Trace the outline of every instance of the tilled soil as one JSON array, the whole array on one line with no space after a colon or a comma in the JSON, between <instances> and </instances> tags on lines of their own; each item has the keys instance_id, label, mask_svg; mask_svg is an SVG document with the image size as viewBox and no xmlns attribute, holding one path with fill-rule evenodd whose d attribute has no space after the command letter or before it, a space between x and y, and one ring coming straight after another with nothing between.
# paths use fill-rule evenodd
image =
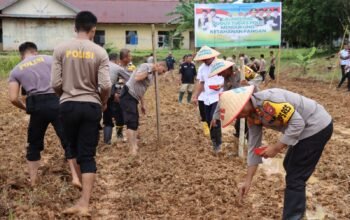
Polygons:
<instances>
[{"instance_id":1,"label":"tilled soil","mask_svg":"<svg viewBox=\"0 0 350 220\"><path fill-rule=\"evenodd\" d=\"M283 205L284 178L282 174L269 174L259 169L248 197L242 202L238 202L238 186L243 179L246 171L246 161L237 157L237 142L228 131L225 135L223 153L216 155L212 154L209 140L203 135L197 109L191 105L177 103L177 86L162 80L160 87L161 111L161 143L157 145L154 88L150 88L146 96L148 112L141 120L140 134L141 138L139 155L133 158L129 156L127 144L115 142L111 145L99 144L97 153L98 173L92 200L92 219L280 219ZM28 188L25 153L28 116L11 105L7 99L6 81L0 81L0 88L0 215L1 219L15 218L20 219L64 219L75 218L62 215L61 211L74 203L79 196L79 191L72 186L68 167L63 158L63 152L51 126L47 133L40 171L40 185L34 189ZM302 94L321 102L334 117L335 131L332 139L327 146L314 174L315 180L308 184L308 210L314 210L320 206L324 209L327 219L350 219L350 177L349 173L350 163L350 95L344 90L329 89L329 85L317 81L301 79L282 79L279 86ZM275 141L278 137L275 132L265 131L264 136L267 143ZM268 86L275 87L275 83Z\"/></svg>"}]
</instances>

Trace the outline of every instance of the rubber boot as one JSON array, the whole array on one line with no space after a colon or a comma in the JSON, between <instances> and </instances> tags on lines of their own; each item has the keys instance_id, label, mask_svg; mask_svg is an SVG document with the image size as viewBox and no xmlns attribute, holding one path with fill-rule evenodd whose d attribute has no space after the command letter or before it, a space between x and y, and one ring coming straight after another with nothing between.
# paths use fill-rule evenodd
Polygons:
<instances>
[{"instance_id":1,"label":"rubber boot","mask_svg":"<svg viewBox=\"0 0 350 220\"><path fill-rule=\"evenodd\" d=\"M123 126L117 126L116 129L116 135L118 140L123 140L124 139L123 132Z\"/></svg>"},{"instance_id":2,"label":"rubber boot","mask_svg":"<svg viewBox=\"0 0 350 220\"><path fill-rule=\"evenodd\" d=\"M113 131L113 127L109 126L105 126L103 129L104 133L104 143L107 144L111 144L112 133Z\"/></svg>"},{"instance_id":3,"label":"rubber boot","mask_svg":"<svg viewBox=\"0 0 350 220\"><path fill-rule=\"evenodd\" d=\"M304 192L294 191L286 188L285 192L284 201L283 216L283 220L299 220L303 219L306 207L306 199L305 190Z\"/></svg>"},{"instance_id":4,"label":"rubber boot","mask_svg":"<svg viewBox=\"0 0 350 220\"><path fill-rule=\"evenodd\" d=\"M202 122L203 129L204 135L209 137L210 136L210 132L209 127L207 123L208 122Z\"/></svg>"},{"instance_id":5,"label":"rubber boot","mask_svg":"<svg viewBox=\"0 0 350 220\"><path fill-rule=\"evenodd\" d=\"M192 96L192 92L188 92L187 99L187 103L190 104L191 102Z\"/></svg>"},{"instance_id":6,"label":"rubber boot","mask_svg":"<svg viewBox=\"0 0 350 220\"><path fill-rule=\"evenodd\" d=\"M220 152L221 148L222 141L222 137L220 121L218 121L216 127L212 127L210 131L210 135L213 145L213 149L215 153L216 153Z\"/></svg>"},{"instance_id":7,"label":"rubber boot","mask_svg":"<svg viewBox=\"0 0 350 220\"><path fill-rule=\"evenodd\" d=\"M179 101L178 99L179 103L182 103L183 95L184 97L184 92L180 92L179 95Z\"/></svg>"}]
</instances>

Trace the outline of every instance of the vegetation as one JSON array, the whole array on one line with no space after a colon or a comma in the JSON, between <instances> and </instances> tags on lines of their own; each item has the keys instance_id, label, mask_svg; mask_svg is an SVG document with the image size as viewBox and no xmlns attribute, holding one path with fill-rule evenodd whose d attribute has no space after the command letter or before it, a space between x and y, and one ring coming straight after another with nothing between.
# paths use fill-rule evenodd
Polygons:
<instances>
[{"instance_id":1,"label":"vegetation","mask_svg":"<svg viewBox=\"0 0 350 220\"><path fill-rule=\"evenodd\" d=\"M296 55L297 61L296 65L302 68L303 74L306 75L308 66L314 62L310 59L315 55L317 49L314 46L307 54L303 54L299 53Z\"/></svg>"},{"instance_id":2,"label":"vegetation","mask_svg":"<svg viewBox=\"0 0 350 220\"><path fill-rule=\"evenodd\" d=\"M282 38L292 46L295 47L323 47L332 48L333 44L333 40L336 40L342 37L346 26L350 24L350 0L344 0L327 1L323 0L285 0L282 4L282 17L283 21L282 32ZM205 1L201 0L192 0L188 1L181 1L175 9L169 16L175 16L169 23L176 23L178 26L174 34L178 35L185 31L194 29L194 3L216 3L220 0L209 0ZM247 0L243 2L261 2L261 0ZM273 0L273 2L278 2L280 1Z\"/></svg>"}]
</instances>

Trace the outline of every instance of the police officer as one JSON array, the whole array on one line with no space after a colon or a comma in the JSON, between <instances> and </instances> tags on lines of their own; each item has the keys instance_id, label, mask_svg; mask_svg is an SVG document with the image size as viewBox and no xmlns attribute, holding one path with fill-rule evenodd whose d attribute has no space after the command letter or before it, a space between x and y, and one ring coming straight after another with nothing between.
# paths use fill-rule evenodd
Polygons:
<instances>
[{"instance_id":1,"label":"police officer","mask_svg":"<svg viewBox=\"0 0 350 220\"><path fill-rule=\"evenodd\" d=\"M111 144L112 130L114 126L113 119L115 120L117 132L117 138L123 141L123 129L124 123L122 111L119 102L120 93L125 81L129 81L128 80L130 76L127 71L117 64L117 54L113 53L109 55L110 62L109 63L110 76L112 84L111 95L107 103L107 109L103 113L104 135L104 143Z\"/></svg>"},{"instance_id":2,"label":"police officer","mask_svg":"<svg viewBox=\"0 0 350 220\"><path fill-rule=\"evenodd\" d=\"M253 93L254 87L251 86L234 89L223 93L220 98L220 108L222 122L224 127L236 118L247 118L249 127L248 168L246 179L240 188L240 194L241 198L247 194L250 188L253 177L260 163L262 163L262 157L266 158L270 158L274 157L285 148L288 148L283 164L286 171L286 186L284 198L283 219L286 220L302 219L304 215L306 207L306 194L305 189L308 178L312 175L319 160L326 144L330 139L333 132L333 126L332 119L328 112L319 104L315 101L301 95L285 90L275 88ZM260 148L261 152L256 151L262 144L263 127L279 131L283 134L275 144L267 144L266 148Z\"/></svg>"},{"instance_id":3,"label":"police officer","mask_svg":"<svg viewBox=\"0 0 350 220\"><path fill-rule=\"evenodd\" d=\"M72 174L72 184L78 187L81 187L81 183L79 177L80 173L75 168L77 164L68 148L69 143L63 133L63 127L59 117L59 99L50 85L51 75L52 56L38 55L37 46L31 42L26 42L18 46L22 61L11 71L9 78L9 98L12 104L17 107L26 111L30 115L30 119L28 129L28 144L26 156L28 165L31 184L32 186L36 186L38 169L40 165L41 152L44 148L44 139L45 133L49 124L52 124L55 130L57 135L60 139L62 145L65 150L65 156L68 161ZM22 85L22 90L27 94L26 103L23 103L19 96L20 88Z\"/></svg>"}]
</instances>

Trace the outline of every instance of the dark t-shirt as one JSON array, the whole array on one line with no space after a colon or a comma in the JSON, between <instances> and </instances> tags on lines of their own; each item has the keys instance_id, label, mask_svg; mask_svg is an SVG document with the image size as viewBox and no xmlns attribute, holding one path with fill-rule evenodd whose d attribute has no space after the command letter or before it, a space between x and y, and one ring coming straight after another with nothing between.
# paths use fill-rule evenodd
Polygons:
<instances>
[{"instance_id":1,"label":"dark t-shirt","mask_svg":"<svg viewBox=\"0 0 350 220\"><path fill-rule=\"evenodd\" d=\"M195 65L192 63L188 63L186 62L180 65L180 69L179 71L182 76L182 83L185 84L194 84L194 80L196 75L197 74Z\"/></svg>"},{"instance_id":2,"label":"dark t-shirt","mask_svg":"<svg viewBox=\"0 0 350 220\"><path fill-rule=\"evenodd\" d=\"M174 65L176 61L175 60L172 56L168 56L166 59L166 63L168 68L168 70L170 70L174 69Z\"/></svg>"}]
</instances>

